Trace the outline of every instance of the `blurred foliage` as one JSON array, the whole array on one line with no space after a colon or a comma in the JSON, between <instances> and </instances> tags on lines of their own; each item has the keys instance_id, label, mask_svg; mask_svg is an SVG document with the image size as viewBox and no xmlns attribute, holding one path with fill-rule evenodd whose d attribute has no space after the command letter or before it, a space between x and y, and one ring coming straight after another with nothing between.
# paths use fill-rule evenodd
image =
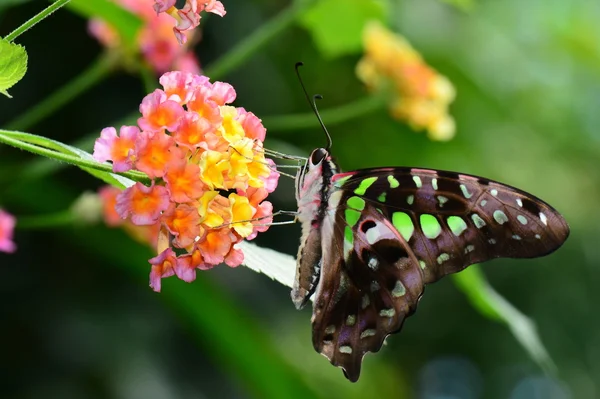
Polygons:
<instances>
[{"instance_id":1,"label":"blurred foliage","mask_svg":"<svg viewBox=\"0 0 600 399\"><path fill-rule=\"evenodd\" d=\"M296 313L289 299L289 290L244 268L220 267L201 274L192 285L166 279L161 295L147 288L149 251L138 246L121 232L97 226L74 226L48 230L17 230L18 253L11 255L0 254L2 311L0 388L8 398L57 398L318 397L521 398L592 398L600 396L600 319L597 315L600 250L600 213L596 208L600 191L600 112L600 3L586 0L388 1L385 20L456 86L458 96L451 110L457 122L457 137L449 143L436 143L391 119L384 108L373 107L351 119L339 118L330 124L336 158L345 169L391 165L406 165L462 171L499 180L538 195L563 212L573 231L565 246L549 257L529 260L496 260L481 267L496 290L538 325L538 331L558 370L545 376L506 328L479 315L449 278L429 287L416 313L378 354L366 356L360 382L351 384L311 348L309 309ZM363 15L332 7L334 0L321 3L327 12L302 14L302 1L290 12L288 2L269 0L226 0L227 17L203 19L203 37L195 50L203 65L234 85L238 93L237 103L268 121L289 114L306 114L308 109L292 68L297 60L305 62L304 79L310 92L321 92L324 120L329 111L365 100L366 92L353 73L360 55L346 19L380 15L367 0ZM11 91L12 100L0 99L0 128L70 82L99 58L100 46L86 34L86 16L63 9L18 38L29 54L29 71ZM0 204L20 218L66 210L84 190L94 190L102 183L76 168L58 168L29 154L0 145ZM68 143L88 140L102 129L135 114L145 90L139 77L116 71L26 131ZM315 120L312 126L269 128L267 144L273 148L303 156L326 141ZM10 8L0 6L0 35L5 35L48 4L32 0ZM259 244L295 254L299 238L299 226L276 226L258 239ZM273 199L277 209L294 209L292 183L283 180ZM251 35L267 25L279 30L273 40L254 40ZM227 58L240 43L249 51L244 57Z\"/></svg>"}]
</instances>

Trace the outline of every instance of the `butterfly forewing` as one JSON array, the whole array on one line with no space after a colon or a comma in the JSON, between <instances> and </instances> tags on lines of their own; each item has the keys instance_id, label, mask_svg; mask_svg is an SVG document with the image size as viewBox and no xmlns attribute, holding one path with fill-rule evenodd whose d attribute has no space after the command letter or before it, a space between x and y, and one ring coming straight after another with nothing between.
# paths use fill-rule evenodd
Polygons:
<instances>
[{"instance_id":1,"label":"butterfly forewing","mask_svg":"<svg viewBox=\"0 0 600 399\"><path fill-rule=\"evenodd\" d=\"M525 258L542 256L555 250L562 244L569 234L568 226L560 214L546 203L531 195L515 188L482 178L450 172L410 168L379 168L334 175L333 185L349 195L357 196L374 205L388 218L408 243L424 271L425 283L433 282L447 274L459 271L471 264L499 257Z\"/></svg>"}]
</instances>

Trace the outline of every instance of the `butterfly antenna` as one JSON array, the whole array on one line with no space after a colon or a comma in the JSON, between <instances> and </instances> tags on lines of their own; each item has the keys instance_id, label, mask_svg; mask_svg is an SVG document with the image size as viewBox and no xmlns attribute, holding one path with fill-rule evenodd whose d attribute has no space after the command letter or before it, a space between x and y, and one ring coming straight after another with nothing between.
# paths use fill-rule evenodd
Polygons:
<instances>
[{"instance_id":1,"label":"butterfly antenna","mask_svg":"<svg viewBox=\"0 0 600 399\"><path fill-rule=\"evenodd\" d=\"M322 99L321 95L314 95L312 101L306 89L302 79L299 71L299 67L305 65L301 62L296 62L295 67L296 73L304 93L306 98L309 103L319 122L322 128L326 135L328 143L326 149L328 152L332 146L332 140L330 135L322 120L315 103L315 98Z\"/></svg>"}]
</instances>

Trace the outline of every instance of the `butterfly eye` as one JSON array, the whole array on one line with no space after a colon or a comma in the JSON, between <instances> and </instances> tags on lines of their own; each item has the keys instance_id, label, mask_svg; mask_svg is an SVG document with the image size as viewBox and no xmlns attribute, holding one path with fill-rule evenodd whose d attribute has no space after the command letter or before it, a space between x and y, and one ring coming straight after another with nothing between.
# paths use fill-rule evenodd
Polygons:
<instances>
[{"instance_id":1,"label":"butterfly eye","mask_svg":"<svg viewBox=\"0 0 600 399\"><path fill-rule=\"evenodd\" d=\"M310 160L313 165L316 165L322 161L328 154L328 152L323 148L317 148L312 152Z\"/></svg>"}]
</instances>

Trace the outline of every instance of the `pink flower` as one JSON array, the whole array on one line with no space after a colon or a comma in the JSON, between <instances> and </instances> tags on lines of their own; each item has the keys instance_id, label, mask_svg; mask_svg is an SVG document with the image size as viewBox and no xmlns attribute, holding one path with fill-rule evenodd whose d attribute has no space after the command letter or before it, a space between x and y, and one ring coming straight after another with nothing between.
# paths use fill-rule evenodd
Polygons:
<instances>
[{"instance_id":1,"label":"pink flower","mask_svg":"<svg viewBox=\"0 0 600 399\"><path fill-rule=\"evenodd\" d=\"M101 131L101 137L95 142L93 155L96 160L100 162L105 162L109 160L113 162L113 172L126 172L132 168L135 161L133 154L136 140L140 131L137 126L122 126L120 129L120 136L117 136L116 129L112 127L106 128Z\"/></svg>"},{"instance_id":2,"label":"pink flower","mask_svg":"<svg viewBox=\"0 0 600 399\"><path fill-rule=\"evenodd\" d=\"M16 245L13 241L13 233L16 222L16 218L4 210L0 209L0 251L10 253L16 252Z\"/></svg>"},{"instance_id":3,"label":"pink flower","mask_svg":"<svg viewBox=\"0 0 600 399\"><path fill-rule=\"evenodd\" d=\"M143 99L139 109L143 117L138 119L138 125L144 130L154 132L161 131L165 129L173 131L176 130L179 120L184 115L184 110L177 101L168 100L165 92L157 88L154 92L148 95Z\"/></svg>"}]
</instances>

